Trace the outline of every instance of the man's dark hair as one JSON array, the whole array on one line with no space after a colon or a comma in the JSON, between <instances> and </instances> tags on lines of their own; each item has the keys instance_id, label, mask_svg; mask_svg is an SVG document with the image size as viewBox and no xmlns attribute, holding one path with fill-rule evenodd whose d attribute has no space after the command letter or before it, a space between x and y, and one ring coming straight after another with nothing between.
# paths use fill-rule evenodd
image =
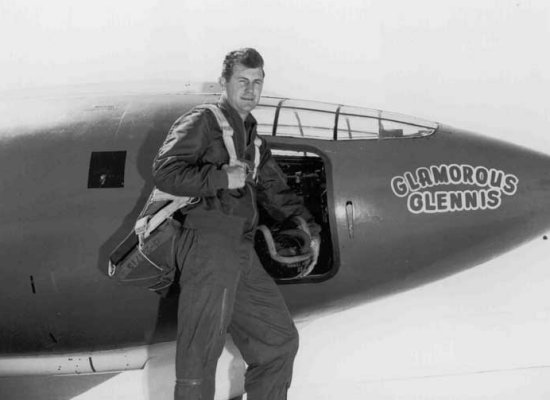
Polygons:
<instances>
[{"instance_id":1,"label":"man's dark hair","mask_svg":"<svg viewBox=\"0 0 550 400\"><path fill-rule=\"evenodd\" d=\"M264 60L257 50L250 48L243 48L241 49L235 50L228 53L225 58L223 64L222 77L227 81L229 81L232 75L234 65L240 64L248 68L262 68L262 72L265 78L265 72L263 68L264 64Z\"/></svg>"}]
</instances>

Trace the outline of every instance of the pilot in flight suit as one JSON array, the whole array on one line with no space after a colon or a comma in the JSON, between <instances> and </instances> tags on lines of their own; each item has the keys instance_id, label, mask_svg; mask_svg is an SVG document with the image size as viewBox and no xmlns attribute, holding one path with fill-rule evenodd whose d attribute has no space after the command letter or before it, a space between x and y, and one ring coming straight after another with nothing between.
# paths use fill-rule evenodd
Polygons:
<instances>
[{"instance_id":1,"label":"pilot in flight suit","mask_svg":"<svg viewBox=\"0 0 550 400\"><path fill-rule=\"evenodd\" d=\"M239 165L228 167L229 157L222 136L222 132L211 110L198 106L182 116L174 124L153 163L154 182L157 188L172 195L200 197L201 202L187 210L180 237L176 239L172 262L180 269L180 294L178 312L175 400L211 400L214 396L214 380L217 361L223 349L226 333L230 333L248 366L245 378L245 388L249 400L284 400L291 381L293 363L298 347L298 334L280 291L262 266L254 250L254 235L258 220L258 203L278 222L299 215L307 221L314 240L318 240L319 228L299 198L287 186L285 176L275 162L265 140L257 135L255 118L249 113L259 101L264 78L263 59L255 49L242 49L228 53L225 59L221 82L224 89L218 105L234 131L233 138ZM261 139L259 164L255 178L252 172L256 148L254 144L256 138Z\"/></svg>"}]
</instances>

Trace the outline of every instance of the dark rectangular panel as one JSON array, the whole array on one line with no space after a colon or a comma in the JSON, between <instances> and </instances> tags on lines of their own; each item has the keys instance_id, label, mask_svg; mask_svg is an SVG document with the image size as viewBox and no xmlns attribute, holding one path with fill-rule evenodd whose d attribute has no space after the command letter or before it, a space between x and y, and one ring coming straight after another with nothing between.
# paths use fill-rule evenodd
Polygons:
<instances>
[{"instance_id":1,"label":"dark rectangular panel","mask_svg":"<svg viewBox=\"0 0 550 400\"><path fill-rule=\"evenodd\" d=\"M88 188L119 188L124 187L124 177L125 167L126 151L100 151L96 152L92 152L91 156L88 181Z\"/></svg>"}]
</instances>

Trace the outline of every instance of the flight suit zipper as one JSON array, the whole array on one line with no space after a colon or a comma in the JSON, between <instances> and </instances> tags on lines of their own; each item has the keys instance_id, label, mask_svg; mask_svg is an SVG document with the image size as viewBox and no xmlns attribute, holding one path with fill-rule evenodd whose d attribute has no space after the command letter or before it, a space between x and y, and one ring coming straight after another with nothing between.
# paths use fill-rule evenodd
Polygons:
<instances>
[{"instance_id":1,"label":"flight suit zipper","mask_svg":"<svg viewBox=\"0 0 550 400\"><path fill-rule=\"evenodd\" d=\"M252 184L249 184L248 186L250 191L251 197L252 206L253 210L253 214L251 222L251 228L254 228L256 224L256 220L258 212L257 211L257 207L255 195L254 191L252 188Z\"/></svg>"},{"instance_id":2,"label":"flight suit zipper","mask_svg":"<svg viewBox=\"0 0 550 400\"><path fill-rule=\"evenodd\" d=\"M226 308L227 298L227 288L224 288L222 298L221 308L220 321L220 335L224 335L225 334L224 327Z\"/></svg>"},{"instance_id":3,"label":"flight suit zipper","mask_svg":"<svg viewBox=\"0 0 550 400\"><path fill-rule=\"evenodd\" d=\"M250 193L253 211L250 228L254 228L255 227L257 215L258 213L256 201L255 194L251 183L247 184L249 189ZM250 132L250 138L248 133L245 124L241 117L241 122L243 130L243 137L242 135L243 143L243 147L242 145L243 150L242 155L243 159L245 158L247 146L248 146L248 142L252 143L252 132Z\"/></svg>"}]
</instances>

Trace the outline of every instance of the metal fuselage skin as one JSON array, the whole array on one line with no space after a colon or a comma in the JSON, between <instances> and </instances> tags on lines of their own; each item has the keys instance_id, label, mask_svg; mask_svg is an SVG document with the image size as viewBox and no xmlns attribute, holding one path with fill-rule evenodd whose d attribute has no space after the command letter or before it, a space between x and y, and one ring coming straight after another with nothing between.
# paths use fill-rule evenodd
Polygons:
<instances>
[{"instance_id":1,"label":"metal fuselage skin","mask_svg":"<svg viewBox=\"0 0 550 400\"><path fill-rule=\"evenodd\" d=\"M142 289L118 286L105 275L109 252L132 228L135 218L152 187L150 164L175 119L196 104L213 100L212 95L150 94L142 95L83 97L10 102L4 111L0 128L0 305L0 356L91 351L174 340L174 299L163 299ZM319 154L325 164L329 220L334 260L334 273L329 277L280 286L291 311L296 318L343 308L425 283L484 262L544 232L550 225L549 156L479 135L440 125L434 134L426 137L344 141L286 137L267 137L274 149L304 150ZM124 182L120 188L88 188L91 153L103 151L126 151ZM420 192L458 192L487 190L484 206L451 211L445 194L423 199ZM457 181L437 185L416 171L444 165ZM481 187L475 179L476 172L482 181L484 172L494 170L494 184Z\"/></svg>"}]
</instances>

